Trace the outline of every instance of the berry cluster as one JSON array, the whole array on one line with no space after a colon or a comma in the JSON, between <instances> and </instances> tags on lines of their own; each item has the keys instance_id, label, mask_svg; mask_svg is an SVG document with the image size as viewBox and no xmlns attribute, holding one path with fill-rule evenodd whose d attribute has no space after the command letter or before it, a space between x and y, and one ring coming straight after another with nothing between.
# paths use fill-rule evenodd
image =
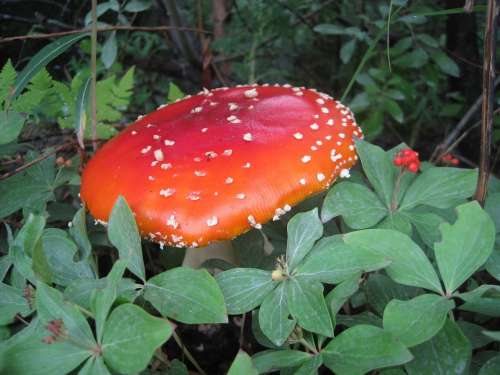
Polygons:
<instances>
[{"instance_id":1,"label":"berry cluster","mask_svg":"<svg viewBox=\"0 0 500 375\"><path fill-rule=\"evenodd\" d=\"M441 161L446 164L452 165L456 165L455 166L459 164L459 160L452 154L451 153L447 153L441 157Z\"/></svg>"},{"instance_id":2,"label":"berry cluster","mask_svg":"<svg viewBox=\"0 0 500 375\"><path fill-rule=\"evenodd\" d=\"M59 337L64 335L63 328L63 321L60 319L56 319L58 320L53 320L49 321L46 327L48 331L52 333L53 335L48 336L44 337L42 341L47 344L53 344L58 338Z\"/></svg>"},{"instance_id":3,"label":"berry cluster","mask_svg":"<svg viewBox=\"0 0 500 375\"><path fill-rule=\"evenodd\" d=\"M393 164L398 167L400 167L404 170L407 170L412 173L417 173L420 167L420 162L418 153L412 150L407 148L408 149L403 149L396 154L393 160Z\"/></svg>"}]
</instances>

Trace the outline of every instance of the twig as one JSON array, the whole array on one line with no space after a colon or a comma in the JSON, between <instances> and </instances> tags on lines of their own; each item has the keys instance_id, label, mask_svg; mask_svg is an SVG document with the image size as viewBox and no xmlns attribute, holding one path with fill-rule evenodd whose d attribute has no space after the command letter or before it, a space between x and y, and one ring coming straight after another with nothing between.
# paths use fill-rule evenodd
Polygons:
<instances>
[{"instance_id":1,"label":"twig","mask_svg":"<svg viewBox=\"0 0 500 375\"><path fill-rule=\"evenodd\" d=\"M97 28L97 32L102 32L119 30L153 32L161 32L174 30L181 31L194 31L206 34L211 34L211 31L201 30L197 28L188 27L166 26L145 27L122 25L113 26ZM49 33L40 33L28 35L22 35L4 38L0 38L0 43L4 43L29 39L43 39L52 38L75 34L89 32L93 30L90 28L83 28L68 31Z\"/></svg>"},{"instance_id":2,"label":"twig","mask_svg":"<svg viewBox=\"0 0 500 375\"><path fill-rule=\"evenodd\" d=\"M490 171L490 165L492 138L493 122L493 111L495 95L495 88L494 81L495 77L496 43L496 30L499 5L497 0L488 0L487 20L485 29L484 48L483 73L483 96L481 133L479 174L475 198L483 207L486 198L487 188Z\"/></svg>"},{"instance_id":3,"label":"twig","mask_svg":"<svg viewBox=\"0 0 500 375\"><path fill-rule=\"evenodd\" d=\"M45 154L41 155L40 156L21 166L20 166L12 171L6 173L0 176L0 181L1 181L30 167L42 161L61 150L69 146L72 146L75 142L71 141L57 147L50 151Z\"/></svg>"},{"instance_id":4,"label":"twig","mask_svg":"<svg viewBox=\"0 0 500 375\"><path fill-rule=\"evenodd\" d=\"M205 371L201 368L197 362L183 343L181 339L174 330L172 336L185 355L193 365L199 373L203 375L207 375Z\"/></svg>"},{"instance_id":5,"label":"twig","mask_svg":"<svg viewBox=\"0 0 500 375\"><path fill-rule=\"evenodd\" d=\"M243 348L244 340L244 334L246 317L246 313L243 313L242 316L242 320L240 328L240 332L239 345L240 349Z\"/></svg>"},{"instance_id":6,"label":"twig","mask_svg":"<svg viewBox=\"0 0 500 375\"><path fill-rule=\"evenodd\" d=\"M94 151L97 149L97 144L96 140L97 136L97 111L96 96L97 74L97 0L92 0L92 6L91 13L92 17L91 38L91 105L91 121L92 127L91 131L92 143Z\"/></svg>"}]
</instances>

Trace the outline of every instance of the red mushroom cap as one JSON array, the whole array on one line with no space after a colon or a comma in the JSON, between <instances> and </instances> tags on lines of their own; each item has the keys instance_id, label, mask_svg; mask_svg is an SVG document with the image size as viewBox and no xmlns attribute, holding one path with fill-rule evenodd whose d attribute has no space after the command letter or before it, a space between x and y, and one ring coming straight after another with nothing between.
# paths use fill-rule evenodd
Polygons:
<instances>
[{"instance_id":1,"label":"red mushroom cap","mask_svg":"<svg viewBox=\"0 0 500 375\"><path fill-rule=\"evenodd\" d=\"M82 175L81 197L94 217L101 221L107 221L115 201L121 194L128 201L142 234L158 242L176 246L201 246L213 241L230 239L271 219L276 219L305 198L326 188L338 177L349 177L349 169L357 160L353 137L362 138L362 133L349 109L329 96L310 89L285 86L254 85L206 90L194 96L190 96L139 118L125 130L102 147L89 162Z\"/></svg>"}]
</instances>

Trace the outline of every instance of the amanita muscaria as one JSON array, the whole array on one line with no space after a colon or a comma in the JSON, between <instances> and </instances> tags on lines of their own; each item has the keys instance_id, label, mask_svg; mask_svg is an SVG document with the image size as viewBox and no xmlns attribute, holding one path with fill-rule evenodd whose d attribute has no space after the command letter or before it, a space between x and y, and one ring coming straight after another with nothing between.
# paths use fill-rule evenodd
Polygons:
<instances>
[{"instance_id":1,"label":"amanita muscaria","mask_svg":"<svg viewBox=\"0 0 500 375\"><path fill-rule=\"evenodd\" d=\"M357 160L353 138L363 136L349 109L329 96L311 89L288 86L253 85L207 90L159 108L150 114L142 116L99 150L85 168L82 176L81 197L96 220L106 222L117 198L122 195L131 207L142 235L162 244L180 247L204 246L212 242L233 238L253 227L258 228L269 220L275 220L304 199L327 188L338 177L349 177L349 169Z\"/></svg>"}]
</instances>

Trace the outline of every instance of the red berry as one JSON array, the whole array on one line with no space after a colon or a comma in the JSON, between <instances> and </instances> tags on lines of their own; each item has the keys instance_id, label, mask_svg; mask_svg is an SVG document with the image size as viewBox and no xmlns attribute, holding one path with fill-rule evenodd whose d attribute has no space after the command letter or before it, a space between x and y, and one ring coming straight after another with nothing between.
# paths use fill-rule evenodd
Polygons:
<instances>
[{"instance_id":1,"label":"red berry","mask_svg":"<svg viewBox=\"0 0 500 375\"><path fill-rule=\"evenodd\" d=\"M412 162L408 164L406 168L407 168L409 172L413 173L417 173L419 169L419 162Z\"/></svg>"},{"instance_id":2,"label":"red berry","mask_svg":"<svg viewBox=\"0 0 500 375\"><path fill-rule=\"evenodd\" d=\"M403 165L403 160L400 156L396 156L393 161L393 164L398 167Z\"/></svg>"}]
</instances>

